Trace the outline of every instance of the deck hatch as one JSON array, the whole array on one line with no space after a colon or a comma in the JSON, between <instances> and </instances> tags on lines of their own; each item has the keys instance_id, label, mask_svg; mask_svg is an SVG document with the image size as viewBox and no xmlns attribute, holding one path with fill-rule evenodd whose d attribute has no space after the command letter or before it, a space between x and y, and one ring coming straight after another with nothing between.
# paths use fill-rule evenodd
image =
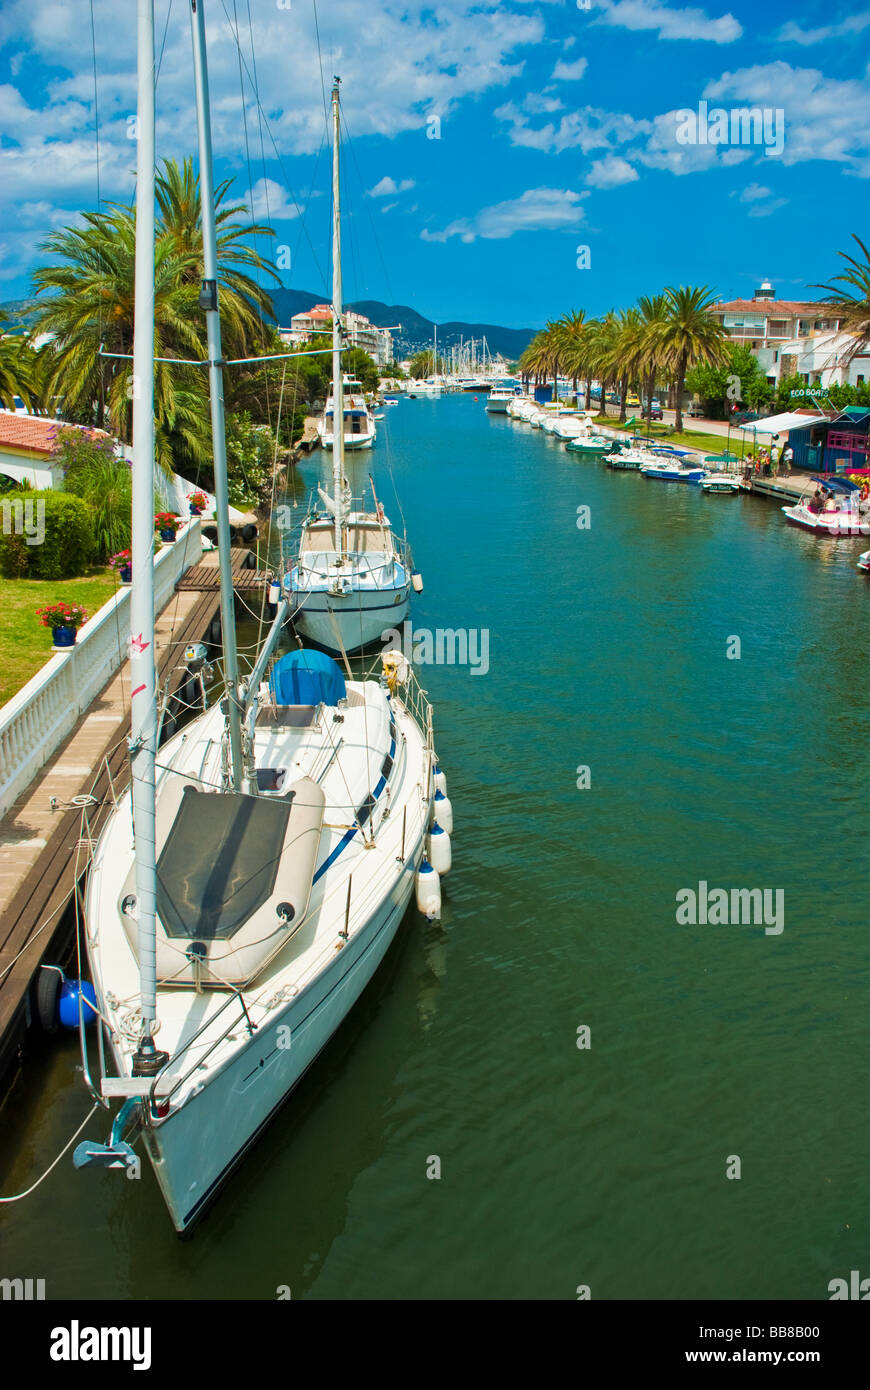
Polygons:
<instances>
[{"instance_id":1,"label":"deck hatch","mask_svg":"<svg viewBox=\"0 0 870 1390\"><path fill-rule=\"evenodd\" d=\"M231 938L272 895L293 800L274 800L231 793L202 792L191 786L185 787L181 804L157 864L157 913L168 937L208 940Z\"/></svg>"}]
</instances>

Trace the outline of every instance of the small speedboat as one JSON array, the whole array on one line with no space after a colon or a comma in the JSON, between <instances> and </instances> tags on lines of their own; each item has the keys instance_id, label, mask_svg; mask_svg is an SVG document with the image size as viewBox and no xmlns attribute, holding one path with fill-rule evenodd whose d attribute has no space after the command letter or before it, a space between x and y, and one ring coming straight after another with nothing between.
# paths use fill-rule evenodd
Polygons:
<instances>
[{"instance_id":1,"label":"small speedboat","mask_svg":"<svg viewBox=\"0 0 870 1390\"><path fill-rule=\"evenodd\" d=\"M641 466L640 471L644 477L654 480L679 482L700 485L707 476L706 468L691 465L681 458L668 458L664 454Z\"/></svg>"},{"instance_id":2,"label":"small speedboat","mask_svg":"<svg viewBox=\"0 0 870 1390\"><path fill-rule=\"evenodd\" d=\"M720 472L711 473L701 481L702 492L726 495L736 495L739 491L739 480L732 474Z\"/></svg>"},{"instance_id":3,"label":"small speedboat","mask_svg":"<svg viewBox=\"0 0 870 1390\"><path fill-rule=\"evenodd\" d=\"M603 436L589 433L569 440L566 446L567 450L585 456L595 458L602 458L611 449L611 442Z\"/></svg>"},{"instance_id":4,"label":"small speedboat","mask_svg":"<svg viewBox=\"0 0 870 1390\"><path fill-rule=\"evenodd\" d=\"M835 538L863 535L870 535L870 503L860 500L860 487L849 479L814 477L810 480L817 483L819 487L813 498L803 497L797 504L782 507L782 511L789 523L818 534L825 534Z\"/></svg>"},{"instance_id":5,"label":"small speedboat","mask_svg":"<svg viewBox=\"0 0 870 1390\"><path fill-rule=\"evenodd\" d=\"M862 553L859 557L857 563L857 567L863 571L870 573L870 550L869 550Z\"/></svg>"}]
</instances>

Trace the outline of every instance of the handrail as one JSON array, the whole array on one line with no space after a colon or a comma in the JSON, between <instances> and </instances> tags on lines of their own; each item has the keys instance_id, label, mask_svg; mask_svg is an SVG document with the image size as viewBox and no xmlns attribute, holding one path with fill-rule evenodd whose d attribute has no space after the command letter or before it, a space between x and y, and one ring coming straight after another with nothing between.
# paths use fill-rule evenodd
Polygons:
<instances>
[{"instance_id":1,"label":"handrail","mask_svg":"<svg viewBox=\"0 0 870 1390\"><path fill-rule=\"evenodd\" d=\"M258 1026L252 1023L241 991L236 986L226 985L231 992L228 998L211 1017L207 1019L173 1056L169 1058L154 1078L149 1091L149 1108L153 1117L160 1118L156 1113L156 1088L168 1067L177 1061L207 1029L211 1027L219 1016L236 997L239 1002L251 1037ZM169 1091L160 1096L160 1103L165 1104L212 1052L225 1040L240 1021L241 1016L234 1020L189 1069L176 1079L175 1083Z\"/></svg>"}]
</instances>

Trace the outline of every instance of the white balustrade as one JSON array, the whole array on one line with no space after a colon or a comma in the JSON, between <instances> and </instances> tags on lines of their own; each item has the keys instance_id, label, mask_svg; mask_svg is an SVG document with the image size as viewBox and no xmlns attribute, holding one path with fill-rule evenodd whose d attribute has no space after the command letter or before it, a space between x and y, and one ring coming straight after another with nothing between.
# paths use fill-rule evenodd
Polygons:
<instances>
[{"instance_id":1,"label":"white balustrade","mask_svg":"<svg viewBox=\"0 0 870 1390\"><path fill-rule=\"evenodd\" d=\"M55 652L40 670L0 711L0 817L4 816L77 723L80 717L127 658L129 631L130 586L124 586L80 628L75 646ZM169 602L179 576L201 560L201 519L193 517L178 534L175 542L162 547L154 556L154 598L156 615Z\"/></svg>"}]
</instances>

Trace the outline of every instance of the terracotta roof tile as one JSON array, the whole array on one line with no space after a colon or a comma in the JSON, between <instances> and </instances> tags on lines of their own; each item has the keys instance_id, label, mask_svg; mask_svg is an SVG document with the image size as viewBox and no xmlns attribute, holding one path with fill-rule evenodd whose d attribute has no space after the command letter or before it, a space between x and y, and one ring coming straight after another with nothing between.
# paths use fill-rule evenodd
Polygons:
<instances>
[{"instance_id":1,"label":"terracotta roof tile","mask_svg":"<svg viewBox=\"0 0 870 1390\"><path fill-rule=\"evenodd\" d=\"M710 306L710 312L723 312L750 311L756 314L775 318L791 314L803 314L817 316L837 317L836 311L823 302L814 301L766 301L738 299L733 301L718 303Z\"/></svg>"},{"instance_id":2,"label":"terracotta roof tile","mask_svg":"<svg viewBox=\"0 0 870 1390\"><path fill-rule=\"evenodd\" d=\"M63 422L51 419L19 414L0 409L0 448L9 447L48 457L53 450L59 429L71 427ZM104 431L92 431L98 437L108 437Z\"/></svg>"}]
</instances>

